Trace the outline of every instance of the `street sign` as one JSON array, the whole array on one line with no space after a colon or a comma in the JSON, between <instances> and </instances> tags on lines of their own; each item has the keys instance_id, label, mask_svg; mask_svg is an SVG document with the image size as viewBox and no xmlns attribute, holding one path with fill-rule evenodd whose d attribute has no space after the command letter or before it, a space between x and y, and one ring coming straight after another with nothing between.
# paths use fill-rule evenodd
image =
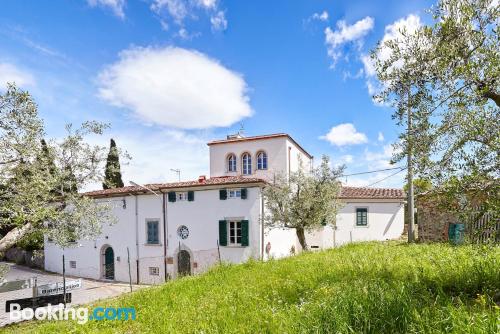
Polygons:
<instances>
[{"instance_id":1,"label":"street sign","mask_svg":"<svg viewBox=\"0 0 500 334\"><path fill-rule=\"evenodd\" d=\"M59 294L64 292L63 283L51 283L49 284L37 286L37 295L40 296L45 296ZM78 280L66 281L66 292L82 288L83 284L81 279L76 279Z\"/></svg>"},{"instance_id":2,"label":"street sign","mask_svg":"<svg viewBox=\"0 0 500 334\"><path fill-rule=\"evenodd\" d=\"M8 281L0 283L0 293L17 290L24 289L26 289L32 287L32 280L31 278L29 279L12 281Z\"/></svg>"},{"instance_id":3,"label":"street sign","mask_svg":"<svg viewBox=\"0 0 500 334\"><path fill-rule=\"evenodd\" d=\"M7 300L5 308L6 312L10 312L11 308L11 304L19 304L20 309L30 308L35 309L39 307L44 307L49 304L54 305L58 305L64 303L64 298L63 294L58 294L56 295L42 296L30 298L25 298L13 300ZM66 303L71 303L71 293L66 293Z\"/></svg>"}]
</instances>

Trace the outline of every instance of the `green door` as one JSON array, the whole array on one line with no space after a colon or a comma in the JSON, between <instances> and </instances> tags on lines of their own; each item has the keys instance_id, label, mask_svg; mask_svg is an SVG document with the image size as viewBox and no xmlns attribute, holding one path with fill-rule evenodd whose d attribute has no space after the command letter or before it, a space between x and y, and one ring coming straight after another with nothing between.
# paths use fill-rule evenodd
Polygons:
<instances>
[{"instance_id":1,"label":"green door","mask_svg":"<svg viewBox=\"0 0 500 334\"><path fill-rule=\"evenodd\" d=\"M114 278L114 252L112 248L111 247L107 247L104 254L104 278L113 280Z\"/></svg>"},{"instance_id":2,"label":"green door","mask_svg":"<svg viewBox=\"0 0 500 334\"><path fill-rule=\"evenodd\" d=\"M463 238L465 227L466 226L462 223L450 223L448 229L448 238L451 243L455 244L459 244L463 242Z\"/></svg>"}]
</instances>

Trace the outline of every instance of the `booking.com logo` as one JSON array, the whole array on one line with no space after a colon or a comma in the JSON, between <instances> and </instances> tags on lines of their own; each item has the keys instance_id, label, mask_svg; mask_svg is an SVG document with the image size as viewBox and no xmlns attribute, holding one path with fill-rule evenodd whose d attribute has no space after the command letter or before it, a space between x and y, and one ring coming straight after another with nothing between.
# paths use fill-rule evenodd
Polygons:
<instances>
[{"instance_id":1,"label":"booking.com logo","mask_svg":"<svg viewBox=\"0 0 500 334\"><path fill-rule=\"evenodd\" d=\"M50 303L47 307L33 309L29 308L21 309L20 304L11 304L10 313L10 321L30 320L34 319L41 320L53 320L57 321L64 320L76 320L78 324L84 324L90 320L136 320L136 312L135 308L131 307L126 308L122 307L114 308L116 307L96 307L89 313L89 309L81 307L79 308L64 308L63 304L56 305L52 306Z\"/></svg>"}]
</instances>

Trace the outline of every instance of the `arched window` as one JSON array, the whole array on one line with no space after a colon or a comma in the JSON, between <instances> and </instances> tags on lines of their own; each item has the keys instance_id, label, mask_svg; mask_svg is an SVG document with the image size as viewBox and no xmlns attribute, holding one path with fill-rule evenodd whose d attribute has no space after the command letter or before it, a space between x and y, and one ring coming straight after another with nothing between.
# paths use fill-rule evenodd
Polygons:
<instances>
[{"instance_id":1,"label":"arched window","mask_svg":"<svg viewBox=\"0 0 500 334\"><path fill-rule=\"evenodd\" d=\"M236 172L236 168L237 164L236 156L234 154L230 154L227 159L227 168L228 172Z\"/></svg>"},{"instance_id":2,"label":"arched window","mask_svg":"<svg viewBox=\"0 0 500 334\"><path fill-rule=\"evenodd\" d=\"M267 169L267 155L265 152L261 151L262 152L258 152L257 157L257 169L259 170L263 170Z\"/></svg>"},{"instance_id":3,"label":"arched window","mask_svg":"<svg viewBox=\"0 0 500 334\"><path fill-rule=\"evenodd\" d=\"M242 156L242 170L244 175L250 175L252 172L252 168L251 155L248 153L244 153Z\"/></svg>"}]
</instances>

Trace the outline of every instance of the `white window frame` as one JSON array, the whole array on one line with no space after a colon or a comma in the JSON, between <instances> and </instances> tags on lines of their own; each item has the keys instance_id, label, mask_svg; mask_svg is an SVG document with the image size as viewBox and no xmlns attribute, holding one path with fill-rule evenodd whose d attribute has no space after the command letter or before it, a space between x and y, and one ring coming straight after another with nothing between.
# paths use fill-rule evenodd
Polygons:
<instances>
[{"instance_id":1,"label":"white window frame","mask_svg":"<svg viewBox=\"0 0 500 334\"><path fill-rule=\"evenodd\" d=\"M237 172L237 158L235 154L232 153L228 155L226 159L226 168L227 172ZM230 168L233 167L234 167L234 169Z\"/></svg>"},{"instance_id":2,"label":"white window frame","mask_svg":"<svg viewBox=\"0 0 500 334\"><path fill-rule=\"evenodd\" d=\"M241 241L242 237L242 219L229 219L231 220L227 220L227 234L228 232L227 239L227 246L232 247L242 247ZM234 242L231 242L231 230L233 229L235 233L234 236ZM238 236L238 232L239 230L240 241L238 244L237 240ZM238 222L239 224L239 229L238 226ZM233 225L233 228L230 227Z\"/></svg>"},{"instance_id":3,"label":"white window frame","mask_svg":"<svg viewBox=\"0 0 500 334\"><path fill-rule=\"evenodd\" d=\"M369 227L369 208L365 206L358 206L360 207L355 207L354 216L354 226L357 228L365 228ZM357 213L358 209L366 209L367 222L366 225L358 225L357 222Z\"/></svg>"},{"instance_id":4,"label":"white window frame","mask_svg":"<svg viewBox=\"0 0 500 334\"><path fill-rule=\"evenodd\" d=\"M234 199L241 198L241 188L234 188L232 189L227 189L227 198L230 199Z\"/></svg>"},{"instance_id":5,"label":"white window frame","mask_svg":"<svg viewBox=\"0 0 500 334\"><path fill-rule=\"evenodd\" d=\"M176 200L179 201L188 201L188 192L176 192Z\"/></svg>"},{"instance_id":6,"label":"white window frame","mask_svg":"<svg viewBox=\"0 0 500 334\"><path fill-rule=\"evenodd\" d=\"M158 218L147 218L145 221L145 245L150 246L161 246L161 228L160 219ZM157 223L158 237L158 242L156 243L150 243L148 237L148 227L149 223L152 223L155 222Z\"/></svg>"},{"instance_id":7,"label":"white window frame","mask_svg":"<svg viewBox=\"0 0 500 334\"><path fill-rule=\"evenodd\" d=\"M242 173L244 175L251 175L252 173L252 157L250 153L246 152L244 152L241 157ZM248 157L247 162L246 164L245 162L245 157Z\"/></svg>"},{"instance_id":8,"label":"white window frame","mask_svg":"<svg viewBox=\"0 0 500 334\"><path fill-rule=\"evenodd\" d=\"M257 152L257 170L267 170L268 168L268 156L266 152L262 150L261 150ZM262 160L260 159L260 155L263 155ZM265 167L264 164L264 160L265 162Z\"/></svg>"}]
</instances>

